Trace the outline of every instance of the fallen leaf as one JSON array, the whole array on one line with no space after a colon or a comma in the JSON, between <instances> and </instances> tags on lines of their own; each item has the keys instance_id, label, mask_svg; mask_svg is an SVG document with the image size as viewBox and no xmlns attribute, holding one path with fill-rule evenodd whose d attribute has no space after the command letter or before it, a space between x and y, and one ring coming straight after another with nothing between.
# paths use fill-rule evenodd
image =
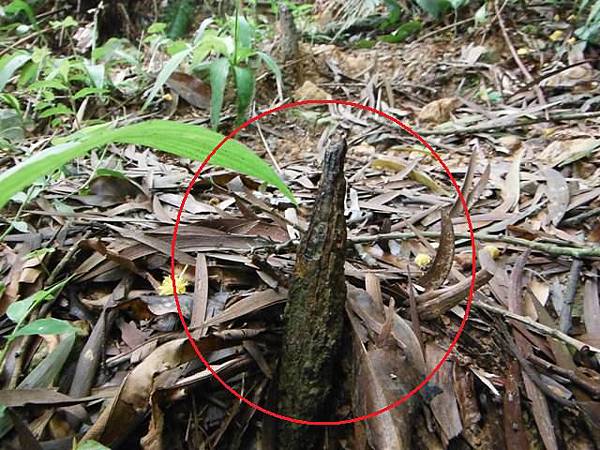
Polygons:
<instances>
[{"instance_id":1,"label":"fallen leaf","mask_svg":"<svg viewBox=\"0 0 600 450\"><path fill-rule=\"evenodd\" d=\"M191 75L181 72L174 72L169 78L165 84L174 91L187 102L194 107L207 110L210 108L211 90L210 85Z\"/></svg>"},{"instance_id":2,"label":"fallen leaf","mask_svg":"<svg viewBox=\"0 0 600 450\"><path fill-rule=\"evenodd\" d=\"M306 80L303 85L295 90L294 94L294 98L299 101L300 100L314 99L315 100L329 100L332 98L330 94L321 88L316 85L311 81Z\"/></svg>"},{"instance_id":3,"label":"fallen leaf","mask_svg":"<svg viewBox=\"0 0 600 450\"><path fill-rule=\"evenodd\" d=\"M461 102L458 98L454 97L444 98L429 103L422 108L418 115L418 120L425 122L430 122L438 124L446 122L450 119L452 113L457 109Z\"/></svg>"}]
</instances>

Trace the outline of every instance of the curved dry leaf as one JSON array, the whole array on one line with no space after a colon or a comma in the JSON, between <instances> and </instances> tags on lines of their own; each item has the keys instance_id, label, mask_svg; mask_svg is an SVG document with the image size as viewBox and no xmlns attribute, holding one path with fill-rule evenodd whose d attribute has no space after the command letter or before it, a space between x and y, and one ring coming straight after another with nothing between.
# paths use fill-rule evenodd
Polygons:
<instances>
[{"instance_id":1,"label":"curved dry leaf","mask_svg":"<svg viewBox=\"0 0 600 450\"><path fill-rule=\"evenodd\" d=\"M210 108L211 90L210 85L191 75L181 72L173 72L166 82L166 85L174 91L187 102L194 107L207 110Z\"/></svg>"},{"instance_id":2,"label":"curved dry leaf","mask_svg":"<svg viewBox=\"0 0 600 450\"><path fill-rule=\"evenodd\" d=\"M156 349L142 362L132 370L122 383L117 395L103 411L97 420L87 432L82 440L94 440L111 447L116 447L132 430L146 415L150 407L150 398L155 388L154 381L157 375L187 362L194 358L195 353L187 338L181 338L166 343ZM204 354L223 348L234 345L233 341L225 342L216 336L210 336L197 341L198 348Z\"/></svg>"},{"instance_id":3,"label":"curved dry leaf","mask_svg":"<svg viewBox=\"0 0 600 450\"><path fill-rule=\"evenodd\" d=\"M431 400L430 405L434 416L442 431L442 438L446 446L450 440L462 433L463 427L452 381L453 362L447 361L435 374L431 381L433 383L441 388L441 392ZM426 347L426 358L428 367L431 369L439 362L444 355L445 351L435 344L428 344Z\"/></svg>"},{"instance_id":4,"label":"curved dry leaf","mask_svg":"<svg viewBox=\"0 0 600 450\"><path fill-rule=\"evenodd\" d=\"M426 122L432 122L438 124L448 121L451 117L451 114L457 109L461 102L458 98L454 97L444 98L433 101L424 106L418 115L418 120Z\"/></svg>"},{"instance_id":5,"label":"curved dry leaf","mask_svg":"<svg viewBox=\"0 0 600 450\"><path fill-rule=\"evenodd\" d=\"M347 282L347 310L352 312L364 322L366 328L371 331L371 335L380 335L382 331L385 314L367 292L352 285ZM394 314L394 321L391 333L397 344L406 354L407 359L417 372L423 376L427 373L424 356L419 341L412 328L409 322L397 314Z\"/></svg>"},{"instance_id":6,"label":"curved dry leaf","mask_svg":"<svg viewBox=\"0 0 600 450\"><path fill-rule=\"evenodd\" d=\"M586 329L586 336L594 339L600 341L600 304L598 290L598 284L596 279L592 278L586 280L584 288L584 293L583 297L584 303L583 309L584 311L583 317Z\"/></svg>"},{"instance_id":7,"label":"curved dry leaf","mask_svg":"<svg viewBox=\"0 0 600 450\"><path fill-rule=\"evenodd\" d=\"M448 211L442 209L441 214L441 234L439 244L434 261L428 270L416 283L428 290L436 289L442 285L447 278L452 267L455 249L455 244L453 224Z\"/></svg>"},{"instance_id":8,"label":"curved dry leaf","mask_svg":"<svg viewBox=\"0 0 600 450\"><path fill-rule=\"evenodd\" d=\"M547 168L542 173L546 180L547 187L546 190L546 195L549 201L548 208L549 218L553 225L557 226L562 219L568 208L570 200L570 195L568 185L561 173L553 169Z\"/></svg>"},{"instance_id":9,"label":"curved dry leaf","mask_svg":"<svg viewBox=\"0 0 600 450\"><path fill-rule=\"evenodd\" d=\"M352 330L356 384L353 389L353 412L357 415L363 415L382 408L396 401L411 390L419 382L413 367L405 361L401 351L396 347L392 347L367 349L361 338L364 333L359 320L352 312L348 311ZM413 398L398 407L377 416L367 421L363 422L367 440L371 448L395 450L408 450L412 448L411 444L413 423L418 409L417 401Z\"/></svg>"}]
</instances>

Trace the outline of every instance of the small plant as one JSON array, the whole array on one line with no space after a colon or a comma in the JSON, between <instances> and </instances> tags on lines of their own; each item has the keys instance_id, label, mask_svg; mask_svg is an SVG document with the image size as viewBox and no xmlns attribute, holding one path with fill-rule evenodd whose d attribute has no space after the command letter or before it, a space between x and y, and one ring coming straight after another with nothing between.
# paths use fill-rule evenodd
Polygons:
<instances>
[{"instance_id":1,"label":"small plant","mask_svg":"<svg viewBox=\"0 0 600 450\"><path fill-rule=\"evenodd\" d=\"M596 43L600 43L600 0L596 0L594 4L591 7L589 0L583 0L579 8L579 15L585 14L586 9L590 6L589 11L587 18L583 26L579 27L574 33L581 39L588 42Z\"/></svg>"},{"instance_id":2,"label":"small plant","mask_svg":"<svg viewBox=\"0 0 600 450\"><path fill-rule=\"evenodd\" d=\"M281 72L275 61L267 54L254 48L255 30L244 16L237 15L233 18L229 18L219 30L207 29L213 21L205 20L200 27L191 45L186 43L176 42L157 36L153 40L167 46L172 52L174 48L178 50L172 56L159 73L153 86L149 92L144 107L147 107L171 75L187 60L190 70L205 76L211 83L211 124L214 129L218 126L227 86L232 72L236 91L237 123L242 122L254 97L256 80L256 72L261 62L275 75L279 96L282 97L282 85ZM157 31L156 27L151 31Z\"/></svg>"}]
</instances>

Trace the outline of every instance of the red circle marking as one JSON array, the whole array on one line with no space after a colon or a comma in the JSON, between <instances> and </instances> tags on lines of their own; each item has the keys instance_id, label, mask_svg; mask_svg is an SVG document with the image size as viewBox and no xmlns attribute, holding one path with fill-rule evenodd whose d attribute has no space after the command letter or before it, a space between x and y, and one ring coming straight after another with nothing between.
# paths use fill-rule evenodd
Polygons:
<instances>
[{"instance_id":1,"label":"red circle marking","mask_svg":"<svg viewBox=\"0 0 600 450\"><path fill-rule=\"evenodd\" d=\"M178 211L171 242L171 277L177 310L186 335L197 355L209 371L223 386L227 390L241 401L263 413L282 420L298 424L317 426L329 426L344 425L354 423L375 417L392 409L407 401L427 384L448 358L463 331L469 316L474 293L476 269L476 250L474 233L471 219L466 202L456 181L447 166L441 158L433 149L419 134L397 119L379 110L366 105L344 100L303 100L285 104L263 112L252 118L236 128L219 143L204 160L192 178L187 188ZM244 397L226 383L214 370L199 350L189 330L182 312L176 290L175 279L175 254L177 234L183 208L193 186L203 169L218 150L244 128L266 116L284 110L304 105L324 105L326 104L335 104L353 107L379 115L393 122L418 140L425 146L444 169L459 197L468 224L472 253L472 264L471 283L464 316L458 331L445 354L433 369L422 382L401 398L385 407L366 415L338 421L310 421L283 415L264 408Z\"/></svg>"}]
</instances>

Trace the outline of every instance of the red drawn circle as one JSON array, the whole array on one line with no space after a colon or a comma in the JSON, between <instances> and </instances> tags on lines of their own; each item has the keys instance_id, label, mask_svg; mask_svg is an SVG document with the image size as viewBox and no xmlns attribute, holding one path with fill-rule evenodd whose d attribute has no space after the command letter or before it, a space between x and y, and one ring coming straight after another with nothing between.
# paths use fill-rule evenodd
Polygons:
<instances>
[{"instance_id":1,"label":"red drawn circle","mask_svg":"<svg viewBox=\"0 0 600 450\"><path fill-rule=\"evenodd\" d=\"M340 100L304 100L285 104L263 112L243 123L226 136L207 156L193 176L187 188L178 211L171 242L171 277L176 305L179 317L183 325L186 336L199 358L210 372L221 384L229 392L249 406L263 413L278 419L298 424L314 426L331 426L351 424L375 417L400 405L408 400L426 385L445 362L454 348L463 331L469 316L475 287L476 263L476 250L474 233L472 223L467 204L457 183L447 166L441 158L433 149L419 134L397 119L375 108L350 101ZM267 409L251 401L240 394L225 382L214 370L199 350L191 334L183 316L175 286L175 254L177 235L181 216L184 206L193 186L203 169L218 150L244 128L266 116L280 111L305 105L326 105L335 104L353 107L376 114L393 122L414 137L429 150L431 154L440 164L449 178L460 199L469 230L472 253L472 267L470 288L465 310L465 314L457 332L448 349L432 371L424 378L422 382L398 400L378 410L365 415L338 421L312 421L286 416Z\"/></svg>"}]
</instances>

